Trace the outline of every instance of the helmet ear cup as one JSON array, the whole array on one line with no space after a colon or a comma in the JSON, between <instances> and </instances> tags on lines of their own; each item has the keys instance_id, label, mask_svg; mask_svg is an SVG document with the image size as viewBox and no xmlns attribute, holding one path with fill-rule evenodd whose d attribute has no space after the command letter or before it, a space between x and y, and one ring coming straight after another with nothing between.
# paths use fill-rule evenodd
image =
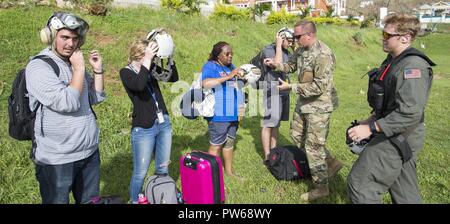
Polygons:
<instances>
[{"instance_id":1,"label":"helmet ear cup","mask_svg":"<svg viewBox=\"0 0 450 224\"><path fill-rule=\"evenodd\" d=\"M42 43L46 45L51 45L52 43L52 32L50 28L46 26L42 30L41 28L40 34L40 38Z\"/></svg>"}]
</instances>

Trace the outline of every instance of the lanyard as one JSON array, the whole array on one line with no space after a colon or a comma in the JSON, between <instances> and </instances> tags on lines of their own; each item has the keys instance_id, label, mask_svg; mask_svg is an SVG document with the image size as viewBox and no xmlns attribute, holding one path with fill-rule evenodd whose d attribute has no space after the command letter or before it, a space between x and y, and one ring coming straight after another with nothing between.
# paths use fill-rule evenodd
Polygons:
<instances>
[{"instance_id":1,"label":"lanyard","mask_svg":"<svg viewBox=\"0 0 450 224\"><path fill-rule=\"evenodd\" d=\"M380 78L381 81L383 81L385 76L389 69L391 65L392 64L388 64L388 65L383 72Z\"/></svg>"},{"instance_id":2,"label":"lanyard","mask_svg":"<svg viewBox=\"0 0 450 224\"><path fill-rule=\"evenodd\" d=\"M157 99L155 94L153 90L153 87L147 83L146 86L150 94L154 100L157 110L158 111L159 111L159 107ZM130 69L134 72L136 73L134 74L138 74L137 70L135 70L133 66L130 64L128 65L129 69ZM148 79L151 79L151 77L148 77ZM148 76L150 76L149 74Z\"/></svg>"}]
</instances>

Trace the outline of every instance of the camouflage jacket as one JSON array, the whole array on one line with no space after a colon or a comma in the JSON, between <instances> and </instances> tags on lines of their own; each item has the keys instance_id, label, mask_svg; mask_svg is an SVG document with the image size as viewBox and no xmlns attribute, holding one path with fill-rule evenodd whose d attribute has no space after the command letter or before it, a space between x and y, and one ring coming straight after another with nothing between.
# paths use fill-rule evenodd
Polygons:
<instances>
[{"instance_id":1,"label":"camouflage jacket","mask_svg":"<svg viewBox=\"0 0 450 224\"><path fill-rule=\"evenodd\" d=\"M298 48L288 62L277 66L276 70L285 72L286 73L291 73L297 70L298 78L298 83L292 84L292 91L299 95L296 108L296 112L307 113L318 113L331 112L338 107L338 97L333 82L333 74L335 67L335 57L330 48L318 39L310 48Z\"/></svg>"}]
</instances>

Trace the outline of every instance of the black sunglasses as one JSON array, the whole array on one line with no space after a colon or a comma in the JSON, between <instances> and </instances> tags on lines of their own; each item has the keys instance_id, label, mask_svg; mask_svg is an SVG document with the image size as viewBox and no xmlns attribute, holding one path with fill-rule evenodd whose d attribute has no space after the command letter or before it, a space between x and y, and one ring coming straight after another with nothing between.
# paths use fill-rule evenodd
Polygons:
<instances>
[{"instance_id":1,"label":"black sunglasses","mask_svg":"<svg viewBox=\"0 0 450 224\"><path fill-rule=\"evenodd\" d=\"M382 31L382 35L384 40L387 40L391 38L391 37L398 36L402 36L406 34L391 34L384 31Z\"/></svg>"},{"instance_id":2,"label":"black sunglasses","mask_svg":"<svg viewBox=\"0 0 450 224\"><path fill-rule=\"evenodd\" d=\"M307 33L296 35L293 36L294 40L298 40L299 39L303 36L309 34L309 32Z\"/></svg>"}]
</instances>

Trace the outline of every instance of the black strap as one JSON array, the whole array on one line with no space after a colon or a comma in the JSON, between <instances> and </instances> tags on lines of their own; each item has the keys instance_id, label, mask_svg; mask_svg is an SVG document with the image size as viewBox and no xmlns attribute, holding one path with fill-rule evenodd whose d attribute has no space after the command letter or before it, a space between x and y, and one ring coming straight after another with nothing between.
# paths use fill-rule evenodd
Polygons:
<instances>
[{"instance_id":1,"label":"black strap","mask_svg":"<svg viewBox=\"0 0 450 224\"><path fill-rule=\"evenodd\" d=\"M60 71L59 67L54 60L49 57L46 55L38 55L33 58L30 60L39 59L40 59L44 61L50 65L53 69L57 77L61 76L60 75Z\"/></svg>"},{"instance_id":2,"label":"black strap","mask_svg":"<svg viewBox=\"0 0 450 224\"><path fill-rule=\"evenodd\" d=\"M60 70L58 65L54 62L55 61L48 56L46 55L38 55L34 57L30 60L38 59L42 60L51 66L55 73L58 78L59 78L60 74ZM43 107L42 103L38 101L37 107L35 108L34 113L36 114L38 109L41 108L41 115L42 113L42 107ZM43 120L41 117L41 131L42 135L44 133L43 128Z\"/></svg>"},{"instance_id":3,"label":"black strap","mask_svg":"<svg viewBox=\"0 0 450 224\"><path fill-rule=\"evenodd\" d=\"M408 136L420 125L424 122L424 115L422 115L421 121L417 124L409 128L403 133L394 137L388 139L392 143L399 153L402 159L402 162L405 163L409 161L412 158L413 154L412 150L410 146L407 141Z\"/></svg>"}]
</instances>

